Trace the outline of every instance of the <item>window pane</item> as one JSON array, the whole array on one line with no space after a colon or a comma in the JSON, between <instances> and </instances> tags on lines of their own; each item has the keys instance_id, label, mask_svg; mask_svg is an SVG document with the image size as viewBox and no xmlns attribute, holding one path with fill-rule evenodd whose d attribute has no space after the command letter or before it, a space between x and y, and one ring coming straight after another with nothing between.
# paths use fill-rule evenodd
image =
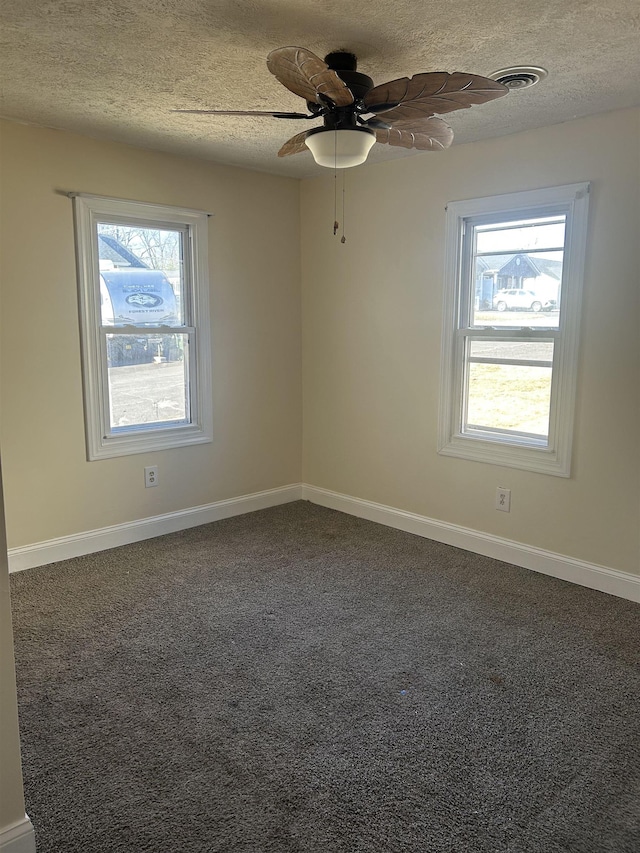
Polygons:
<instances>
[{"instance_id":1,"label":"window pane","mask_svg":"<svg viewBox=\"0 0 640 853\"><path fill-rule=\"evenodd\" d=\"M483 358L502 359L539 362L549 365L553 362L553 342L523 341L492 341L484 340L471 340L469 346L470 359Z\"/></svg>"},{"instance_id":2,"label":"window pane","mask_svg":"<svg viewBox=\"0 0 640 853\"><path fill-rule=\"evenodd\" d=\"M110 427L114 431L142 425L173 425L190 421L188 386L188 334L156 335L107 335L106 337L108 362L109 406Z\"/></svg>"},{"instance_id":3,"label":"window pane","mask_svg":"<svg viewBox=\"0 0 640 853\"><path fill-rule=\"evenodd\" d=\"M130 226L121 224L103 222L97 224L97 233L100 279L101 325L184 325L183 233L178 230Z\"/></svg>"},{"instance_id":4,"label":"window pane","mask_svg":"<svg viewBox=\"0 0 640 853\"><path fill-rule=\"evenodd\" d=\"M552 368L515 365L470 363L468 367L467 408L464 429L484 429L508 434L513 433L532 435L546 439L548 435Z\"/></svg>"},{"instance_id":5,"label":"window pane","mask_svg":"<svg viewBox=\"0 0 640 853\"><path fill-rule=\"evenodd\" d=\"M472 271L473 277L471 300L471 325L485 327L544 327L557 328L559 324L560 296L562 277L565 217L552 219L530 220L474 226Z\"/></svg>"}]
</instances>

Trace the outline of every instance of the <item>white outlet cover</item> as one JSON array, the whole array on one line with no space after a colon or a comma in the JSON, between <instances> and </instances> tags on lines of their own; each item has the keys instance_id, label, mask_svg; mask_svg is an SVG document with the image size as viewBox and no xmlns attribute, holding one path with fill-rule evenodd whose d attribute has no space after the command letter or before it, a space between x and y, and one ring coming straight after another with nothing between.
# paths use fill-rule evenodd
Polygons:
<instances>
[{"instance_id":1,"label":"white outlet cover","mask_svg":"<svg viewBox=\"0 0 640 853\"><path fill-rule=\"evenodd\" d=\"M158 485L158 470L157 466L147 466L144 468L145 484L146 488L154 487Z\"/></svg>"},{"instance_id":2,"label":"white outlet cover","mask_svg":"<svg viewBox=\"0 0 640 853\"><path fill-rule=\"evenodd\" d=\"M496 510L506 512L510 512L510 508L511 490L499 487L496 489Z\"/></svg>"}]
</instances>

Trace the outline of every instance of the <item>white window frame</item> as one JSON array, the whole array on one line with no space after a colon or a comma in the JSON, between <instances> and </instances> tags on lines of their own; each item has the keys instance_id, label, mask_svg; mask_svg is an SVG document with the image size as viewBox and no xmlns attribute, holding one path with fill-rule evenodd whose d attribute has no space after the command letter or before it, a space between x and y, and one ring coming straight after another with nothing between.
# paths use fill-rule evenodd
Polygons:
<instances>
[{"instance_id":1,"label":"white window frame","mask_svg":"<svg viewBox=\"0 0 640 853\"><path fill-rule=\"evenodd\" d=\"M73 195L79 294L86 440L88 461L211 442L213 437L210 337L208 259L207 244L209 215L205 212L181 208L78 193ZM183 232L184 294L184 327L157 327L160 331L189 333L190 355L188 365L189 422L172 425L165 424L133 427L125 432L115 433L110 429L108 372L104 328L102 324L100 300L97 223L105 220L131 226L174 228ZM109 333L125 333L136 327L109 327Z\"/></svg>"},{"instance_id":2,"label":"white window frame","mask_svg":"<svg viewBox=\"0 0 640 853\"><path fill-rule=\"evenodd\" d=\"M438 448L439 454L565 477L570 477L577 371L582 289L587 239L587 226L590 185L587 182L448 203L446 213L446 230L445 279ZM559 322L559 326L532 330L519 328L469 328L469 301L473 284L471 272L464 273L463 249L465 229L486 215L490 221L523 219L566 214L565 240ZM532 437L510 437L501 432L493 436L489 430L463 431L465 348L466 337L486 337L492 340L545 340L554 342L548 441L542 442Z\"/></svg>"}]
</instances>

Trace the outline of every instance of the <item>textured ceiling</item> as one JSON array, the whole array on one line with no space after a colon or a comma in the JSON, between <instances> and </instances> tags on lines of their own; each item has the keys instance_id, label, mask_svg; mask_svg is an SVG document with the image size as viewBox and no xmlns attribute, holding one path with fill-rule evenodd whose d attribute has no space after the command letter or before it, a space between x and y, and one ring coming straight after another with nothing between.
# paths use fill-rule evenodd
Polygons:
<instances>
[{"instance_id":1,"label":"textured ceiling","mask_svg":"<svg viewBox=\"0 0 640 853\"><path fill-rule=\"evenodd\" d=\"M290 45L306 47L322 57L331 50L346 49L358 54L359 68L377 83L426 71L461 71L484 75L511 65L535 65L549 69L548 78L529 90L512 92L497 101L447 115L459 143L506 134L640 103L640 3L636 0L541 0L527 4L498 0L366 0L73 0L0 0L0 35L1 115L14 119L294 177L322 174L309 153L278 159L277 151L287 138L310 127L310 123L267 118L176 115L172 108L303 110L303 101L284 88L267 70L265 59L270 49ZM444 156L375 145L368 162L404 156Z\"/></svg>"}]
</instances>

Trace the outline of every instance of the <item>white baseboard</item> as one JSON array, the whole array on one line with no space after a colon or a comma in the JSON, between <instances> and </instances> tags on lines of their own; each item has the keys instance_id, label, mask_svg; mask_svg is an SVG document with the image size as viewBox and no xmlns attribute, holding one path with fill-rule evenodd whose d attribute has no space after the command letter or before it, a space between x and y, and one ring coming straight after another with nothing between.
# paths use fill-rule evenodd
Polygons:
<instances>
[{"instance_id":1,"label":"white baseboard","mask_svg":"<svg viewBox=\"0 0 640 853\"><path fill-rule=\"evenodd\" d=\"M636 602L640 602L640 576L612 569L565 556L485 533L328 490L304 484L302 488L302 499L333 509L505 562Z\"/></svg>"},{"instance_id":2,"label":"white baseboard","mask_svg":"<svg viewBox=\"0 0 640 853\"><path fill-rule=\"evenodd\" d=\"M0 853L36 853L35 837L33 827L29 818L26 814L22 820L7 827L0 829Z\"/></svg>"},{"instance_id":3,"label":"white baseboard","mask_svg":"<svg viewBox=\"0 0 640 853\"><path fill-rule=\"evenodd\" d=\"M9 569L13 572L155 537L261 509L302 499L411 533L633 601L640 602L640 576L597 565L482 532L306 484L294 484L167 514L76 534L9 550Z\"/></svg>"},{"instance_id":4,"label":"white baseboard","mask_svg":"<svg viewBox=\"0 0 640 853\"><path fill-rule=\"evenodd\" d=\"M26 546L8 549L9 571L14 572L128 544L220 520L226 518L298 500L302 498L302 485L295 484L229 499L179 511L62 537Z\"/></svg>"}]
</instances>

